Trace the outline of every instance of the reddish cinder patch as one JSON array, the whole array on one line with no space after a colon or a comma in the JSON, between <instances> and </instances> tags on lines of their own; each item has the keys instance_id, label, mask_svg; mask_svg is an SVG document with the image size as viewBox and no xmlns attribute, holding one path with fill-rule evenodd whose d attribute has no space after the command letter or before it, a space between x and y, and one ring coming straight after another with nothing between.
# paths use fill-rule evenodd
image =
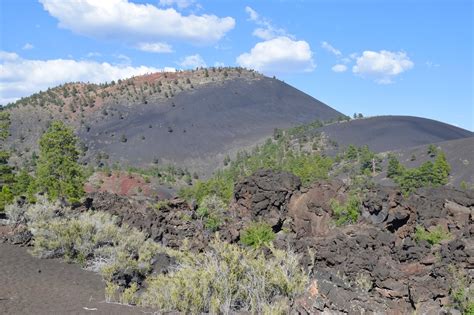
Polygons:
<instances>
[{"instance_id":1,"label":"reddish cinder patch","mask_svg":"<svg viewBox=\"0 0 474 315\"><path fill-rule=\"evenodd\" d=\"M146 183L144 178L138 174L128 174L124 172L114 172L109 176L102 172L98 172L93 174L84 187L86 193L99 192L107 192L125 196L151 196L152 188L150 183Z\"/></svg>"}]
</instances>

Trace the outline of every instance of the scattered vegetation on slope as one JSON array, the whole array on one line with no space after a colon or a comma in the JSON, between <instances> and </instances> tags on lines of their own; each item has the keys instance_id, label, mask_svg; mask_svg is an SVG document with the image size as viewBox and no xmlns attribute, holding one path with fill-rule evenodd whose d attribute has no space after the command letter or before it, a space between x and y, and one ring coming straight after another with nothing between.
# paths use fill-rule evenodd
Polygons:
<instances>
[{"instance_id":1,"label":"scattered vegetation on slope","mask_svg":"<svg viewBox=\"0 0 474 315\"><path fill-rule=\"evenodd\" d=\"M435 187L444 185L448 183L450 168L450 166L443 151L436 149L436 154L430 153L435 158L434 162L430 161L425 162L420 166L416 168L406 168L400 163L394 155L390 155L389 158L387 173L387 177L392 178L400 187L402 191L406 194L412 193L415 189L423 187ZM435 149L430 148L429 152L431 152Z\"/></svg>"},{"instance_id":2,"label":"scattered vegetation on slope","mask_svg":"<svg viewBox=\"0 0 474 315\"><path fill-rule=\"evenodd\" d=\"M308 185L319 179L326 179L330 170L333 165L333 160L320 154L321 147L325 145L325 139L319 134L311 136L306 135L307 131L323 124L318 121L317 122L293 128L286 131L276 129L272 140L270 137L263 145L257 146L250 152L245 151L239 152L233 160L227 160L227 166L217 172L215 176L206 181L198 181L191 187L182 189L180 195L186 199L193 199L200 203L205 196L212 194L219 196L224 202L229 202L232 196L234 183L260 169L267 169L290 172L299 177L304 185Z\"/></svg>"}]
</instances>

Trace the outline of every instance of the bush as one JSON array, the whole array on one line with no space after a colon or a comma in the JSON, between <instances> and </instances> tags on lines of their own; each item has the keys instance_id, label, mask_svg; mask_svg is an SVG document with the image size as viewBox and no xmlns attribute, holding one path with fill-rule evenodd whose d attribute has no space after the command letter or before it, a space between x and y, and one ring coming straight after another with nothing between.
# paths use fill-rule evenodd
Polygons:
<instances>
[{"instance_id":1,"label":"bush","mask_svg":"<svg viewBox=\"0 0 474 315\"><path fill-rule=\"evenodd\" d=\"M204 198L199 205L196 213L200 219L204 221L205 227L212 231L217 231L221 224L224 219L224 214L226 211L226 205L220 198L215 195L209 195Z\"/></svg>"},{"instance_id":2,"label":"bush","mask_svg":"<svg viewBox=\"0 0 474 315\"><path fill-rule=\"evenodd\" d=\"M169 210L170 208L170 201L167 199L162 199L164 200L159 200L155 205L155 209L158 210Z\"/></svg>"},{"instance_id":3,"label":"bush","mask_svg":"<svg viewBox=\"0 0 474 315\"><path fill-rule=\"evenodd\" d=\"M425 228L421 226L417 226L416 229L415 236L415 240L418 242L423 240L428 242L431 245L439 244L441 241L446 240L451 238L451 234L440 226L435 227L435 228L430 231L425 230Z\"/></svg>"},{"instance_id":4,"label":"bush","mask_svg":"<svg viewBox=\"0 0 474 315\"><path fill-rule=\"evenodd\" d=\"M25 222L26 218L25 217L25 213L27 209L27 208L16 203L12 203L14 204L10 204L5 207L5 213L8 219L9 224L16 225Z\"/></svg>"},{"instance_id":5,"label":"bush","mask_svg":"<svg viewBox=\"0 0 474 315\"><path fill-rule=\"evenodd\" d=\"M105 212L86 212L78 215L73 213L67 208L58 210L57 206L41 202L29 207L23 215L34 238L32 253L42 258L57 257L62 257L69 261L76 262L90 270L100 273L109 282L115 274L126 271L144 276L151 272L151 263L156 253L162 252L166 253L170 251L151 240L147 240L144 233L126 225L118 226L116 218ZM131 304L130 298L126 298Z\"/></svg>"},{"instance_id":6,"label":"bush","mask_svg":"<svg viewBox=\"0 0 474 315\"><path fill-rule=\"evenodd\" d=\"M281 301L273 302L278 298L287 298L291 301L296 295L302 293L308 280L306 275L301 269L298 264L299 257L290 251L283 251L270 248L272 254L270 258L266 259L263 253L223 242L217 239L211 243L209 251L198 254L189 253L180 259L179 268L174 272L165 275L163 274L152 277L147 280L147 290L143 293L140 304L144 306L157 307L161 312L176 311L193 314L206 313L216 314L220 313L227 314L233 311L249 312L256 314L287 314L289 306Z\"/></svg>"},{"instance_id":7,"label":"bush","mask_svg":"<svg viewBox=\"0 0 474 315\"><path fill-rule=\"evenodd\" d=\"M338 226L350 223L356 223L359 217L360 213L360 202L357 196L353 195L354 196L350 196L346 203L342 204L336 200L332 199L330 203L333 213L334 218L335 216L335 221Z\"/></svg>"},{"instance_id":8,"label":"bush","mask_svg":"<svg viewBox=\"0 0 474 315\"><path fill-rule=\"evenodd\" d=\"M242 244L255 248L259 248L263 246L267 246L273 241L275 237L275 233L274 233L272 228L267 223L254 223L249 226L243 230L240 236L240 240Z\"/></svg>"},{"instance_id":9,"label":"bush","mask_svg":"<svg viewBox=\"0 0 474 315\"><path fill-rule=\"evenodd\" d=\"M4 212L6 207L13 202L14 198L14 196L9 187L5 185L1 188L0 193L0 212Z\"/></svg>"},{"instance_id":10,"label":"bush","mask_svg":"<svg viewBox=\"0 0 474 315\"><path fill-rule=\"evenodd\" d=\"M83 265L85 265L87 259L92 257L95 249L102 245L108 244L115 245L119 237L119 230L113 217L106 213L100 212L95 213L84 213L77 217L70 218L54 217L50 217L46 220L35 221L30 224L32 233L34 237L34 247L32 251L34 255L44 258L53 257L64 257L68 260L77 262Z\"/></svg>"},{"instance_id":11,"label":"bush","mask_svg":"<svg viewBox=\"0 0 474 315\"><path fill-rule=\"evenodd\" d=\"M433 144L431 144L428 146L427 153L430 157L434 157L436 156L438 152L438 148Z\"/></svg>"},{"instance_id":12,"label":"bush","mask_svg":"<svg viewBox=\"0 0 474 315\"><path fill-rule=\"evenodd\" d=\"M214 195L218 197L227 204L229 203L233 195L234 183L232 178L227 173L219 172L216 176L206 181L198 181L191 187L182 189L179 194L183 198L189 201L194 199L199 205L205 197L210 195Z\"/></svg>"},{"instance_id":13,"label":"bush","mask_svg":"<svg viewBox=\"0 0 474 315\"><path fill-rule=\"evenodd\" d=\"M474 315L474 292L471 285L470 288L470 280L469 276L466 272L451 265L448 268L448 269L452 275L453 280L450 287L450 295L454 303L454 307L458 309L464 315Z\"/></svg>"},{"instance_id":14,"label":"bush","mask_svg":"<svg viewBox=\"0 0 474 315\"><path fill-rule=\"evenodd\" d=\"M301 179L303 185L308 185L314 182L319 179L326 179L329 171L333 164L332 158L324 157L314 154L308 154L298 153L300 154L290 155L283 164L281 169L284 171L287 171L297 176Z\"/></svg>"}]
</instances>

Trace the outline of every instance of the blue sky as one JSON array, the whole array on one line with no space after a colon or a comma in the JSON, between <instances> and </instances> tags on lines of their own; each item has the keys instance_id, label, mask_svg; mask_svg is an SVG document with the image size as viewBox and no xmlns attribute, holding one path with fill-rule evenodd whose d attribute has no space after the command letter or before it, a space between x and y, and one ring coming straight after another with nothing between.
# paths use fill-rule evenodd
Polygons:
<instances>
[{"instance_id":1,"label":"blue sky","mask_svg":"<svg viewBox=\"0 0 474 315\"><path fill-rule=\"evenodd\" d=\"M5 103L67 81L82 81L99 82L154 71L191 68L204 65L245 66L279 78L346 114L360 112L367 116L390 114L414 115L436 119L474 131L473 68L473 3L468 0L430 1L396 0L392 1L376 0L269 1L129 0L2 0L0 4L0 103Z\"/></svg>"}]
</instances>

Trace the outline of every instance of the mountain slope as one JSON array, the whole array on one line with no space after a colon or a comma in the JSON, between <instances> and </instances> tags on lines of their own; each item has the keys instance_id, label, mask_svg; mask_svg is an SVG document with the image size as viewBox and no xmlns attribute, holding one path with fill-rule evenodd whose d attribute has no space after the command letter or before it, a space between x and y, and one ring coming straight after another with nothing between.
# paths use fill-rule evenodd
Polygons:
<instances>
[{"instance_id":1,"label":"mountain slope","mask_svg":"<svg viewBox=\"0 0 474 315\"><path fill-rule=\"evenodd\" d=\"M474 133L448 124L433 120L424 118L407 116L380 116L368 118L359 119L328 125L318 129L317 132L324 132L329 138L334 140L341 146L345 146L352 144L359 146L368 145L371 150L378 152L397 150L433 143L470 137L474 136Z\"/></svg>"},{"instance_id":2,"label":"mountain slope","mask_svg":"<svg viewBox=\"0 0 474 315\"><path fill-rule=\"evenodd\" d=\"M11 129L10 146L20 152L37 150L37 140L51 119L61 119L75 128L87 148L86 160L94 163L99 162L110 165L118 161L121 165L148 166L158 161L161 165L171 163L207 173L221 165L225 156L252 145L271 135L275 128L285 128L317 120L333 120L343 115L337 111L281 81L263 76L254 72L236 68L227 68L223 70L200 70L167 74L153 74L102 86L75 83L44 92L42 96L33 96L7 109L11 112Z\"/></svg>"}]
</instances>

